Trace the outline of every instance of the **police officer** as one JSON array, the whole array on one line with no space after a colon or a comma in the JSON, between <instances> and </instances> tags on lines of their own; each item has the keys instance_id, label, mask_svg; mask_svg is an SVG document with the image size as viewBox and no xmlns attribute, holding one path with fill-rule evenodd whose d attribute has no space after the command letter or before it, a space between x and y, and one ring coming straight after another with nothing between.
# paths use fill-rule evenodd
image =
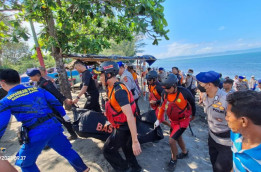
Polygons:
<instances>
[{"instance_id":1,"label":"police officer","mask_svg":"<svg viewBox=\"0 0 261 172\"><path fill-rule=\"evenodd\" d=\"M48 91L52 94L58 99L62 105L64 101L67 104L72 104L72 101L61 94L53 84L50 80L46 80L46 79L42 77L40 72L38 69L32 68L34 69L30 69L26 72L32 81L36 81L37 82L37 86L44 89ZM68 138L70 140L74 140L78 138L78 137L74 130L73 129L71 122L67 122L62 118L61 114L54 109L53 108L54 113L57 118L66 128L70 135Z\"/></svg>"},{"instance_id":2,"label":"police officer","mask_svg":"<svg viewBox=\"0 0 261 172\"><path fill-rule=\"evenodd\" d=\"M99 102L99 92L94 81L90 72L86 67L82 61L78 60L74 63L74 68L80 73L82 73L82 87L79 94L78 94L76 99L72 100L75 105L84 93L87 99L87 100L84 106L84 109L87 109L92 110L97 112L101 112L101 110Z\"/></svg>"},{"instance_id":3,"label":"police officer","mask_svg":"<svg viewBox=\"0 0 261 172\"><path fill-rule=\"evenodd\" d=\"M231 149L230 130L227 123L225 119L226 115L227 103L226 99L227 95L224 91L220 90L218 86L219 86L220 80L219 81L220 74L213 71L207 72L200 72L196 77L199 82L198 87L201 92L205 92L203 95L203 100L204 110L207 115L207 119L209 127L209 136L208 140L209 152L210 158L214 172L230 172L232 168L232 153Z\"/></svg>"},{"instance_id":4,"label":"police officer","mask_svg":"<svg viewBox=\"0 0 261 172\"><path fill-rule=\"evenodd\" d=\"M149 94L149 102L152 109L155 110L155 114L158 115L159 107L161 103L161 95L163 91L163 89L157 79L158 77L158 75L156 71L150 71L146 76L148 86ZM170 123L165 120L164 115L162 115L162 120L161 118L162 123L170 127L171 129L171 127Z\"/></svg>"},{"instance_id":5,"label":"police officer","mask_svg":"<svg viewBox=\"0 0 261 172\"><path fill-rule=\"evenodd\" d=\"M115 128L113 133L111 135L106 141L104 145L103 152L104 156L111 165L116 171L126 171L131 169L133 172L137 172L141 171L141 168L137 161L135 156L139 155L141 153L141 149L140 144L137 137L137 129L135 119L136 109L136 105L132 93L128 89L123 83L117 81L116 75L118 74L119 70L118 64L115 62L109 61L107 62L103 62L100 67L100 73L101 71L100 79L103 85L108 87L107 91L108 99L105 106L106 112L106 116L111 124ZM121 147L126 158L125 161L118 152Z\"/></svg>"},{"instance_id":6,"label":"police officer","mask_svg":"<svg viewBox=\"0 0 261 172\"><path fill-rule=\"evenodd\" d=\"M188 152L186 148L185 144L182 138L183 133L189 125L190 121L194 119L195 117L196 108L194 98L189 90L183 87L178 87L178 80L177 76L171 73L166 76L168 77L163 78L161 84L165 91L162 94L162 103L159 112L158 116L158 120L155 122L154 127L157 127L161 121L162 117L165 111L171 122L171 131L170 135L169 142L171 149L172 156L170 161L168 165L168 169L172 171L175 169L177 163L177 159L182 159L188 156ZM182 151L179 155L176 143L179 145Z\"/></svg>"},{"instance_id":7,"label":"police officer","mask_svg":"<svg viewBox=\"0 0 261 172\"><path fill-rule=\"evenodd\" d=\"M130 91L132 92L134 99L135 100L138 114L140 114L140 110L138 104L138 100L141 93L140 92L134 80L132 75L129 71L125 69L124 64L120 64L119 67L120 82L124 83L126 85L129 90Z\"/></svg>"},{"instance_id":8,"label":"police officer","mask_svg":"<svg viewBox=\"0 0 261 172\"><path fill-rule=\"evenodd\" d=\"M53 115L51 108L56 109L63 117L66 121L70 120L62 106L56 98L50 93L44 89L33 87L26 87L20 84L20 77L17 71L10 69L6 69L0 72L0 85L8 92L7 96L0 101L0 140L3 135L7 127L12 113L18 121L22 123L21 131L23 144L16 156L17 156L16 165L20 166L23 172L39 172L36 162L38 156L46 145L54 149L58 153L67 159L77 172L86 172L90 169L85 165L80 157L72 148L72 146L68 140L63 134L63 130L60 123Z\"/></svg>"}]
</instances>

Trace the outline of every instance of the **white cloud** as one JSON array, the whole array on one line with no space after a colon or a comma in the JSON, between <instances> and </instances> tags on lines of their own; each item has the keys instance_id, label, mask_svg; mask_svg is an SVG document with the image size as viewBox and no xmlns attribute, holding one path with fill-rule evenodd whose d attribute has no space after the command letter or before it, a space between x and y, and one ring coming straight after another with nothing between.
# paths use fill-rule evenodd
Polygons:
<instances>
[{"instance_id":1,"label":"white cloud","mask_svg":"<svg viewBox=\"0 0 261 172\"><path fill-rule=\"evenodd\" d=\"M225 26L221 26L217 29L221 31L224 30L225 30Z\"/></svg>"},{"instance_id":2,"label":"white cloud","mask_svg":"<svg viewBox=\"0 0 261 172\"><path fill-rule=\"evenodd\" d=\"M241 40L243 41L241 41L236 40L229 43L221 43L216 41L212 42L202 43L192 43L174 42L165 46L161 48L158 48L158 52L164 52L162 53L151 53L145 52L141 54L149 54L153 55L157 58L165 58L179 56L199 55L201 54L216 53L230 51L238 50L242 50L254 48L260 48L261 46L261 42L248 42Z\"/></svg>"}]
</instances>

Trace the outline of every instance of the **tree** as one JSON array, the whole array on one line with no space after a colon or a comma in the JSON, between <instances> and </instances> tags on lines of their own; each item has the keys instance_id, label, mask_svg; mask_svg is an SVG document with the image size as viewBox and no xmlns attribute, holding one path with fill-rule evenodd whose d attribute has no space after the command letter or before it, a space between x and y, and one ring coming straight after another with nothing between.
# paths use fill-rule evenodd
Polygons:
<instances>
[{"instance_id":1,"label":"tree","mask_svg":"<svg viewBox=\"0 0 261 172\"><path fill-rule=\"evenodd\" d=\"M149 37L153 38L153 44L157 45L161 37L169 38L167 36L168 30L164 30L167 24L163 14L164 8L161 4L165 0L80 0L24 0L19 5L19 1L15 1L15 7L8 6L6 2L4 7L3 5L3 9L20 9L20 13L16 15L18 20L27 20L32 19L39 23L43 23L44 27L39 37L46 43L41 47L51 52L55 60L59 73L62 92L68 97L71 97L69 87L67 87L67 78L63 60L63 54L74 53L97 54L103 50L110 47L110 39L114 40L117 44L124 40L132 40L134 33L141 33L145 34Z\"/></svg>"},{"instance_id":2,"label":"tree","mask_svg":"<svg viewBox=\"0 0 261 172\"><path fill-rule=\"evenodd\" d=\"M26 56L31 56L31 51L30 53L29 48L25 43L19 42L21 43L15 43L7 42L3 44L2 45L2 55L3 65L8 65L4 63L4 62L8 62L12 64L14 64L22 58Z\"/></svg>"},{"instance_id":3,"label":"tree","mask_svg":"<svg viewBox=\"0 0 261 172\"><path fill-rule=\"evenodd\" d=\"M18 19L12 19L12 17L13 15L9 13L5 13L6 9L1 9L1 7L5 8L9 6L4 5L5 1L0 1L0 66L2 66L2 58L3 49L6 48L8 48L6 46L8 46L8 42L17 42L22 39L26 41L29 39L28 34L26 28L22 27L20 24L20 20ZM13 4L13 8L17 7L15 6L16 2L12 2ZM6 10L8 11L10 11L11 10ZM5 45L5 46L4 48L3 45Z\"/></svg>"},{"instance_id":4,"label":"tree","mask_svg":"<svg viewBox=\"0 0 261 172\"><path fill-rule=\"evenodd\" d=\"M130 56L134 56L138 54L136 53L140 53L144 51L139 48L141 48L145 46L145 43L141 41L141 36L135 36L135 38L134 39L130 41L126 40L123 41L118 44L114 41L110 41L110 48L108 49L103 50L100 54L103 55L113 55Z\"/></svg>"}]
</instances>

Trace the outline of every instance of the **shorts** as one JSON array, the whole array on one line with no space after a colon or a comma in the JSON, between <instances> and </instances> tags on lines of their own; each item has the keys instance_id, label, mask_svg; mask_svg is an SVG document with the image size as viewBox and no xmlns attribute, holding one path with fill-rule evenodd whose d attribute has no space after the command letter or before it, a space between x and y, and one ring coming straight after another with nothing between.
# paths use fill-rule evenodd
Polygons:
<instances>
[{"instance_id":1,"label":"shorts","mask_svg":"<svg viewBox=\"0 0 261 172\"><path fill-rule=\"evenodd\" d=\"M170 137L174 139L175 140L179 139L179 138L183 133L189 125L190 121L190 118L185 118L187 119L184 119L180 121L171 121L171 132Z\"/></svg>"},{"instance_id":2,"label":"shorts","mask_svg":"<svg viewBox=\"0 0 261 172\"><path fill-rule=\"evenodd\" d=\"M175 140L178 140L180 136L181 136L186 129L187 128L180 128L180 126L178 125L176 125L170 129L171 134L170 135L171 138Z\"/></svg>"}]
</instances>

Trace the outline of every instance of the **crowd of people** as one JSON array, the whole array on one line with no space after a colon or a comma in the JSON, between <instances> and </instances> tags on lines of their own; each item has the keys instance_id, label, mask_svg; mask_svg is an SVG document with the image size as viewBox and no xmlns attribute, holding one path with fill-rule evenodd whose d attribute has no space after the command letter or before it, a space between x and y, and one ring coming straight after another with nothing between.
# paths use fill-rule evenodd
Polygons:
<instances>
[{"instance_id":1,"label":"crowd of people","mask_svg":"<svg viewBox=\"0 0 261 172\"><path fill-rule=\"evenodd\" d=\"M36 162L38 156L44 148L48 146L67 159L76 171L90 171L90 168L85 165L78 153L73 150L69 141L79 138L72 127L71 120L63 108L63 104L75 105L84 94L87 100L83 108L99 112L103 111L108 120L115 129L104 145L103 152L105 158L116 172L127 171L135 172L143 171L136 158L142 151L137 135L136 119L140 116L138 101L142 94L139 84L137 74L133 66L109 61L101 63L100 68L96 72L103 87L106 91L106 96L101 98L105 101L104 108L99 105L99 92L93 76L84 63L78 60L74 64L75 69L82 74L82 84L81 89L74 100L68 99L57 90L51 78L47 78L43 68L27 70L27 74L31 80L37 82L36 87L26 87L20 84L20 80L18 72L12 69L5 69L0 71L0 83L2 88L9 93L0 101L0 140L4 133L11 116L14 115L18 121L22 123L20 141L22 145L17 155L19 157L26 156L26 159L18 159L15 164L20 166L23 172L39 172ZM209 128L208 147L211 164L214 172L247 171L257 171L261 169L261 92L255 91L257 86L261 90L261 80L256 81L252 75L250 82L241 76L231 79L227 77L223 79L221 74L214 71L201 72L195 76L193 69L189 69L185 76L177 67L173 67L171 72L166 72L161 66L158 70L148 68L143 75L146 80L149 93L149 102L151 109L155 110L156 120L153 127L156 128L162 123L170 128L169 144L171 151L171 157L167 165L167 171L174 171L179 160L189 156L189 152L183 139L182 135L196 116L196 109L195 96L199 94L199 103L203 105ZM61 124L65 126L70 135L67 139L63 133ZM5 167L12 170L12 166L6 161L0 161ZM120 147L123 151L124 159L119 152ZM177 144L182 151L179 154Z\"/></svg>"}]
</instances>

